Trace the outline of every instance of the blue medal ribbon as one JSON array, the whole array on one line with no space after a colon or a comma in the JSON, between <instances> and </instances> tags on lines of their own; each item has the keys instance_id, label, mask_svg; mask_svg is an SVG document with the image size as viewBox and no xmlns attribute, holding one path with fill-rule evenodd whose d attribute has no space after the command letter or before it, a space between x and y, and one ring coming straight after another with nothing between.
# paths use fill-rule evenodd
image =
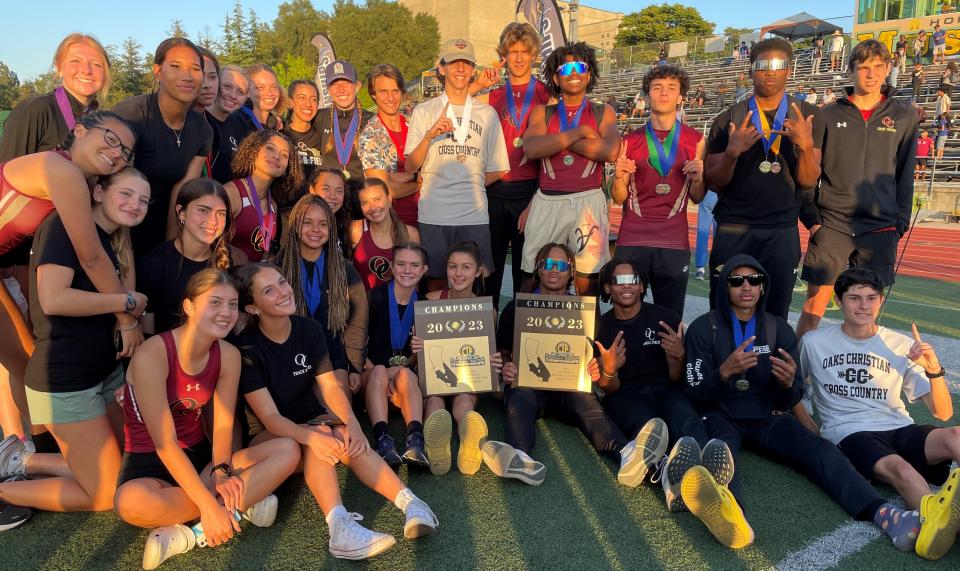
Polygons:
<instances>
[{"instance_id":1,"label":"blue medal ribbon","mask_svg":"<svg viewBox=\"0 0 960 571\"><path fill-rule=\"evenodd\" d=\"M312 274L308 275L305 262L301 257L300 262L300 266L301 286L307 306L307 308L311 316L315 314L320 304L322 297L322 285L325 269L325 252L322 252L320 256L315 262Z\"/></svg>"},{"instance_id":2,"label":"blue medal ribbon","mask_svg":"<svg viewBox=\"0 0 960 571\"><path fill-rule=\"evenodd\" d=\"M740 322L735 313L731 310L732 327L734 336L735 347L739 347L744 341L746 339L755 335L756 325L756 315L754 314L747 323L744 330ZM745 348L745 352L749 352L753 350L753 343L751 343Z\"/></svg>"},{"instance_id":3,"label":"blue medal ribbon","mask_svg":"<svg viewBox=\"0 0 960 571\"><path fill-rule=\"evenodd\" d=\"M786 119L788 104L788 96L784 94L778 106L772 127L767 127L766 122L766 117L763 111L759 109L754 96L750 97L748 104L750 111L752 111L751 122L760 134L765 153L769 153L772 146L776 155L779 150L779 145L780 135L773 132L782 130L784 121Z\"/></svg>"},{"instance_id":4,"label":"blue medal ribbon","mask_svg":"<svg viewBox=\"0 0 960 571\"><path fill-rule=\"evenodd\" d=\"M669 146L669 151L665 152L664 145L656 134L651 121L648 121L646 125L646 138L648 145L648 152L655 149L657 160L650 160L651 164L661 177L667 176L671 171L677 157L677 153L679 146L681 123L678 119L667 136L665 141Z\"/></svg>"},{"instance_id":5,"label":"blue medal ribbon","mask_svg":"<svg viewBox=\"0 0 960 571\"><path fill-rule=\"evenodd\" d=\"M518 136L521 134L522 126L527 117L535 91L535 86L536 80L531 77L528 83L521 109L518 114L511 84L507 79L507 109L516 127Z\"/></svg>"},{"instance_id":6,"label":"blue medal ribbon","mask_svg":"<svg viewBox=\"0 0 960 571\"><path fill-rule=\"evenodd\" d=\"M391 347L394 351L401 351L404 347L409 337L413 322L414 313L413 309L413 305L417 300L417 293L415 289L412 291L411 296L403 315L400 317L398 304L394 292L394 281L390 281L388 285L389 311L390 325Z\"/></svg>"},{"instance_id":7,"label":"blue medal ribbon","mask_svg":"<svg viewBox=\"0 0 960 571\"><path fill-rule=\"evenodd\" d=\"M561 97L561 99L558 104L559 128L560 132L564 132L579 125L580 119L584 109L588 101L585 97L570 123L568 123L566 107Z\"/></svg>"},{"instance_id":8,"label":"blue medal ribbon","mask_svg":"<svg viewBox=\"0 0 960 571\"><path fill-rule=\"evenodd\" d=\"M333 113L334 119L334 141L337 157L342 169L346 169L346 166L349 162L350 157L359 122L359 111L355 105L345 139L341 137L339 121L339 114L335 109Z\"/></svg>"}]
</instances>

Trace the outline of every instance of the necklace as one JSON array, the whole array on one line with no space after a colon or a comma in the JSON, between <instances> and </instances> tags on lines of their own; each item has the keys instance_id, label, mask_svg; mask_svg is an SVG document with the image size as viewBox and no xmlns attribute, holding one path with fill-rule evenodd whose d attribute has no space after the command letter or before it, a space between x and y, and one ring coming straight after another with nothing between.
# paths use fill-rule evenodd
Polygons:
<instances>
[{"instance_id":1,"label":"necklace","mask_svg":"<svg viewBox=\"0 0 960 571\"><path fill-rule=\"evenodd\" d=\"M182 143L181 139L181 135L186 126L187 118L185 114L183 121L179 130L178 130L171 126L169 121L166 118L163 113L163 111L159 104L159 97L158 100L158 108L165 125L174 133L178 149L180 148Z\"/></svg>"}]
</instances>

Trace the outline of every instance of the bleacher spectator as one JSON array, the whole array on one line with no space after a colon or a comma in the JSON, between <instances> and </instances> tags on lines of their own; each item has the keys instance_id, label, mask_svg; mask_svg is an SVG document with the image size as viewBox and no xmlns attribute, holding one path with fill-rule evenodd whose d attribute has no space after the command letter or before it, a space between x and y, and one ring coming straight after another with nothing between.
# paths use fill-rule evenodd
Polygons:
<instances>
[{"instance_id":1,"label":"bleacher spectator","mask_svg":"<svg viewBox=\"0 0 960 571\"><path fill-rule=\"evenodd\" d=\"M735 102L739 102L747 95L749 88L749 80L745 72L741 72L738 77L736 83L735 98Z\"/></svg>"},{"instance_id":2,"label":"bleacher spectator","mask_svg":"<svg viewBox=\"0 0 960 571\"><path fill-rule=\"evenodd\" d=\"M822 34L818 32L815 38L813 46L811 73L812 76L818 75L823 57L823 50L824 42Z\"/></svg>"},{"instance_id":3,"label":"bleacher spectator","mask_svg":"<svg viewBox=\"0 0 960 571\"><path fill-rule=\"evenodd\" d=\"M726 108L726 96L728 91L728 87L725 80L721 80L721 82L717 89L717 99L716 110L720 111ZM739 93L739 87L738 90Z\"/></svg>"},{"instance_id":4,"label":"bleacher spectator","mask_svg":"<svg viewBox=\"0 0 960 571\"><path fill-rule=\"evenodd\" d=\"M922 90L924 79L924 70L922 64L918 61L914 63L914 68L911 74L912 100L914 102L918 101Z\"/></svg>"},{"instance_id":5,"label":"bleacher spectator","mask_svg":"<svg viewBox=\"0 0 960 571\"><path fill-rule=\"evenodd\" d=\"M818 96L815 87L810 87L805 99L806 102L812 105L816 105L818 100Z\"/></svg>"},{"instance_id":6,"label":"bleacher spectator","mask_svg":"<svg viewBox=\"0 0 960 571\"><path fill-rule=\"evenodd\" d=\"M889 76L889 84L895 89L897 89L901 63L900 56L897 52L892 57L891 66L891 70Z\"/></svg>"},{"instance_id":7,"label":"bleacher spectator","mask_svg":"<svg viewBox=\"0 0 960 571\"><path fill-rule=\"evenodd\" d=\"M896 55L898 56L899 68L899 73L906 73L906 64L907 58L906 54L907 42L904 35L901 34L898 41L896 45Z\"/></svg>"},{"instance_id":8,"label":"bleacher spectator","mask_svg":"<svg viewBox=\"0 0 960 571\"><path fill-rule=\"evenodd\" d=\"M945 113L949 113L951 108L952 101L950 96L947 92L946 87L942 85L937 88L937 96L934 116L938 117Z\"/></svg>"},{"instance_id":9,"label":"bleacher spectator","mask_svg":"<svg viewBox=\"0 0 960 571\"><path fill-rule=\"evenodd\" d=\"M922 182L926 180L926 170L927 162L931 152L931 148L933 144L933 140L928 135L928 131L922 130L919 138L917 142L916 160L915 181Z\"/></svg>"},{"instance_id":10,"label":"bleacher spectator","mask_svg":"<svg viewBox=\"0 0 960 571\"><path fill-rule=\"evenodd\" d=\"M698 86L695 93L693 97L693 102L698 109L703 107L705 100L705 92L704 87L702 81Z\"/></svg>"},{"instance_id":11,"label":"bleacher spectator","mask_svg":"<svg viewBox=\"0 0 960 571\"><path fill-rule=\"evenodd\" d=\"M643 91L639 90L635 95L633 99L633 104L630 117L633 118L638 115L642 116L645 109L645 101Z\"/></svg>"},{"instance_id":12,"label":"bleacher spectator","mask_svg":"<svg viewBox=\"0 0 960 571\"><path fill-rule=\"evenodd\" d=\"M954 85L960 78L960 71L955 61L951 61L946 66L941 77L941 86L945 88L944 91L950 96L952 96L952 89Z\"/></svg>"},{"instance_id":13,"label":"bleacher spectator","mask_svg":"<svg viewBox=\"0 0 960 571\"><path fill-rule=\"evenodd\" d=\"M939 24L934 24L934 33L932 34L933 50L932 63L937 64L937 56L939 55L941 65L945 62L946 31L942 29Z\"/></svg>"},{"instance_id":14,"label":"bleacher spectator","mask_svg":"<svg viewBox=\"0 0 960 571\"><path fill-rule=\"evenodd\" d=\"M937 129L936 152L936 160L939 161L943 159L946 141L949 137L952 125L948 114L942 114L937 117Z\"/></svg>"},{"instance_id":15,"label":"bleacher spectator","mask_svg":"<svg viewBox=\"0 0 960 571\"><path fill-rule=\"evenodd\" d=\"M749 49L747 46L745 41L742 41L739 47L739 59L743 60L749 58Z\"/></svg>"},{"instance_id":16,"label":"bleacher spectator","mask_svg":"<svg viewBox=\"0 0 960 571\"><path fill-rule=\"evenodd\" d=\"M922 63L922 54L926 40L926 30L920 30L915 38L913 42L913 60L915 65L918 65Z\"/></svg>"},{"instance_id":17,"label":"bleacher spectator","mask_svg":"<svg viewBox=\"0 0 960 571\"><path fill-rule=\"evenodd\" d=\"M831 72L835 72L842 69L842 56L844 43L844 39L841 30L838 29L833 32L830 48L830 54Z\"/></svg>"},{"instance_id":18,"label":"bleacher spectator","mask_svg":"<svg viewBox=\"0 0 960 571\"><path fill-rule=\"evenodd\" d=\"M836 95L830 87L826 87L823 98L818 107L822 107L835 101L836 101L837 97Z\"/></svg>"}]
</instances>

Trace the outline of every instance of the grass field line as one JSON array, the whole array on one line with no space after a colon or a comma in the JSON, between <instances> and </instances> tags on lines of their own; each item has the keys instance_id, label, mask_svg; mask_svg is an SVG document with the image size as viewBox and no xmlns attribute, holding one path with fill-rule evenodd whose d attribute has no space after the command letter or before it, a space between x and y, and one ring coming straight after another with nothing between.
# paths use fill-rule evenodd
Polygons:
<instances>
[{"instance_id":1,"label":"grass field line","mask_svg":"<svg viewBox=\"0 0 960 571\"><path fill-rule=\"evenodd\" d=\"M886 303L891 303L912 305L917 306L930 308L939 310L960 311L960 308L956 307L948 307L930 304L919 302L896 299L892 298L888 298Z\"/></svg>"},{"instance_id":2,"label":"grass field line","mask_svg":"<svg viewBox=\"0 0 960 571\"><path fill-rule=\"evenodd\" d=\"M789 554L771 569L771 571L818 571L834 568L845 558L858 552L868 544L881 536L881 530L871 523L854 521L841 525L833 531L813 541L798 551Z\"/></svg>"}]
</instances>

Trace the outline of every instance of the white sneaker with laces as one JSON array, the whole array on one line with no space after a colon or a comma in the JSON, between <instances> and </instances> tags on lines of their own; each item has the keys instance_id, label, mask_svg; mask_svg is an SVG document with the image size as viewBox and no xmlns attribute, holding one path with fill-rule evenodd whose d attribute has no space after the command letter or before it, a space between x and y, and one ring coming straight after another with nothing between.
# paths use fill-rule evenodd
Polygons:
<instances>
[{"instance_id":1,"label":"white sneaker with laces","mask_svg":"<svg viewBox=\"0 0 960 571\"><path fill-rule=\"evenodd\" d=\"M347 512L339 507L340 513L335 515L329 523L330 538L329 543L329 551L334 557L352 560L360 560L372 557L387 550L396 544L395 538L388 534L372 531L357 523L364 518L358 513Z\"/></svg>"},{"instance_id":2,"label":"white sneaker with laces","mask_svg":"<svg viewBox=\"0 0 960 571\"><path fill-rule=\"evenodd\" d=\"M0 442L0 478L5 478L14 475L25 474L26 470L26 460L29 454L23 441L15 434L12 434Z\"/></svg>"},{"instance_id":3,"label":"white sneaker with laces","mask_svg":"<svg viewBox=\"0 0 960 571\"><path fill-rule=\"evenodd\" d=\"M668 441L668 431L666 423L661 418L653 418L644 424L636 438L628 443L621 451L621 467L618 473L618 480L620 484L630 487L636 487L642 483L650 469L655 468L658 460L665 454Z\"/></svg>"},{"instance_id":4,"label":"white sneaker with laces","mask_svg":"<svg viewBox=\"0 0 960 571\"><path fill-rule=\"evenodd\" d=\"M702 464L702 453L698 442L691 437L685 436L677 440L667 459L662 475L661 482L664 491L668 512L688 511L681 494L681 485L682 479L686 472L693 467Z\"/></svg>"},{"instance_id":5,"label":"white sneaker with laces","mask_svg":"<svg viewBox=\"0 0 960 571\"><path fill-rule=\"evenodd\" d=\"M405 515L404 537L408 539L413 539L432 534L438 526L438 519L427 504L414 495L408 488L404 488L400 493L409 495L409 500L404 511Z\"/></svg>"},{"instance_id":6,"label":"white sneaker with laces","mask_svg":"<svg viewBox=\"0 0 960 571\"><path fill-rule=\"evenodd\" d=\"M144 570L152 570L157 568L166 560L172 556L188 552L196 546L196 541L194 532L187 525L177 524L176 525L160 527L152 530L146 541L142 564Z\"/></svg>"},{"instance_id":7,"label":"white sneaker with laces","mask_svg":"<svg viewBox=\"0 0 960 571\"><path fill-rule=\"evenodd\" d=\"M276 517L278 506L278 500L275 495L270 494L250 507L241 514L243 518L250 522L254 525L261 528L270 527L274 522Z\"/></svg>"}]
</instances>

